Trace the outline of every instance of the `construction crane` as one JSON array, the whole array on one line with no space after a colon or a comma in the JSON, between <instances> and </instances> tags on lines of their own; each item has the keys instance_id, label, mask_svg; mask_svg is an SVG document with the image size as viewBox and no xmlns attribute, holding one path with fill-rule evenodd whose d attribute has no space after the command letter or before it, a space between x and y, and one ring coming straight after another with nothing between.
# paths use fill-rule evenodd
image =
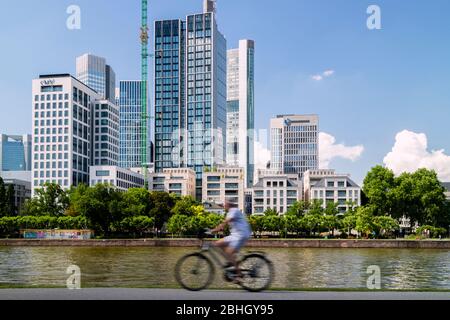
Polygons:
<instances>
[{"instance_id":1,"label":"construction crane","mask_svg":"<svg viewBox=\"0 0 450 320\"><path fill-rule=\"evenodd\" d=\"M141 32L140 36L141 42L141 78L142 82L141 89L141 147L142 167L144 179L144 188L148 191L148 164L147 153L148 143L147 139L148 133L147 134L148 118L148 56L149 58L148 49L149 32L148 23L148 0L142 0L142 13Z\"/></svg>"}]
</instances>

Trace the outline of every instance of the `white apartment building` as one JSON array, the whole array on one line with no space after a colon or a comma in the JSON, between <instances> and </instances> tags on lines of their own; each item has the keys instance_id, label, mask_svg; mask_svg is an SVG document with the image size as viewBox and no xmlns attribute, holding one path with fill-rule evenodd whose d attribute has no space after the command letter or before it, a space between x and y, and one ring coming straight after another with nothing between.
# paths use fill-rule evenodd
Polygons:
<instances>
[{"instance_id":1,"label":"white apartment building","mask_svg":"<svg viewBox=\"0 0 450 320\"><path fill-rule=\"evenodd\" d=\"M92 164L97 166L102 165L117 166L119 161L119 107L108 100L102 100L94 102L93 121L93 126L95 133L93 136L93 151L94 149Z\"/></svg>"},{"instance_id":2,"label":"white apartment building","mask_svg":"<svg viewBox=\"0 0 450 320\"><path fill-rule=\"evenodd\" d=\"M120 190L125 191L132 188L140 188L144 187L144 177L140 174L127 169L121 168L117 166L90 166L90 186L94 186L97 184L109 184L116 187Z\"/></svg>"},{"instance_id":3,"label":"white apartment building","mask_svg":"<svg viewBox=\"0 0 450 320\"><path fill-rule=\"evenodd\" d=\"M253 40L239 40L239 48L233 49L227 51L227 148L227 155L226 159L227 165L240 167L244 168L245 174L245 186L250 188L253 184L254 174L254 113L255 109L254 84L255 71L254 64L255 44Z\"/></svg>"},{"instance_id":4,"label":"white apartment building","mask_svg":"<svg viewBox=\"0 0 450 320\"><path fill-rule=\"evenodd\" d=\"M361 205L361 189L355 182L350 179L350 175L346 174L336 174L335 170L325 169L320 170L310 170L305 173L304 178L304 196L305 200L310 201L318 200L322 201L323 208L326 208L328 203L337 203L339 212L345 212L349 210L349 203L353 203L356 207Z\"/></svg>"},{"instance_id":5,"label":"white apartment building","mask_svg":"<svg viewBox=\"0 0 450 320\"><path fill-rule=\"evenodd\" d=\"M267 172L261 171L261 174L258 178L258 182L253 187L252 204L252 214L261 214L270 209L274 209L280 214L285 214L291 205L296 202L302 200L302 183L298 179L298 175L292 175L277 173L270 171Z\"/></svg>"},{"instance_id":6,"label":"white apartment building","mask_svg":"<svg viewBox=\"0 0 450 320\"><path fill-rule=\"evenodd\" d=\"M319 119L317 115L281 115L271 119L271 169L279 170L286 174L298 174L301 178L306 170L314 169L318 169L319 157L319 150L318 146L319 140Z\"/></svg>"},{"instance_id":7,"label":"white apartment building","mask_svg":"<svg viewBox=\"0 0 450 320\"><path fill-rule=\"evenodd\" d=\"M177 194L177 195L182 196L192 196L194 199L196 195L196 175L195 171L189 168L170 168L166 169L163 169L163 172L150 173L149 178L149 184L150 190L155 191L159 191Z\"/></svg>"},{"instance_id":8,"label":"white apartment building","mask_svg":"<svg viewBox=\"0 0 450 320\"><path fill-rule=\"evenodd\" d=\"M92 157L92 103L101 98L95 91L68 74L55 74L53 75L43 75L32 81L33 129L33 141L32 152L33 156L32 175L32 185L33 191L45 183L57 183L67 190L70 186L82 183L89 184L89 167Z\"/></svg>"},{"instance_id":9,"label":"white apartment building","mask_svg":"<svg viewBox=\"0 0 450 320\"><path fill-rule=\"evenodd\" d=\"M224 205L227 200L238 205L239 209L244 212L245 206L245 196L244 192L245 178L245 172L244 168L234 167L219 167L209 172L204 172L202 184L202 202L215 203L215 204Z\"/></svg>"}]
</instances>

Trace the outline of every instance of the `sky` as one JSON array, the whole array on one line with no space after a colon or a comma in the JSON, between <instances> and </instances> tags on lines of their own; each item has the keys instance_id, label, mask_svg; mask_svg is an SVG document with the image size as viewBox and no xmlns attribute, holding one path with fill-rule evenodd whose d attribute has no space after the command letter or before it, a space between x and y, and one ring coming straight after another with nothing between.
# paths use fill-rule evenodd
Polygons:
<instances>
[{"instance_id":1,"label":"sky","mask_svg":"<svg viewBox=\"0 0 450 320\"><path fill-rule=\"evenodd\" d=\"M229 48L237 47L239 39L253 39L256 43L255 69L256 73L255 113L257 129L268 129L270 118L278 114L318 114L320 118L320 144L321 166L333 168L342 173L349 173L360 184L369 169L378 164L389 166L397 173L414 170L421 166L437 170L441 180L450 181L450 141L449 137L450 103L450 19L450 0L416 0L412 1L392 0L218 0L217 13L219 28L226 38ZM59 73L75 73L75 57L87 52L105 57L116 73L118 80L140 79L140 45L139 40L140 0L34 0L12 1L1 0L0 5L0 44L0 132L11 134L31 133L31 81L40 74ZM150 20L180 18L202 10L202 0L150 0ZM70 30L66 27L67 9L71 5L78 5L81 10L81 30ZM381 30L369 30L366 22L370 15L365 11L372 4L378 5L381 11ZM260 161L269 154L266 149L259 149Z\"/></svg>"}]
</instances>

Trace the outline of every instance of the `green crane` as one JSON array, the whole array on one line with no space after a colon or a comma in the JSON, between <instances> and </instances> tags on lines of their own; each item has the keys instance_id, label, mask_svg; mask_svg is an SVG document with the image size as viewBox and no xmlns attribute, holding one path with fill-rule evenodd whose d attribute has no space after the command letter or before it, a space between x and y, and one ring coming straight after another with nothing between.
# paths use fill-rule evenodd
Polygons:
<instances>
[{"instance_id":1,"label":"green crane","mask_svg":"<svg viewBox=\"0 0 450 320\"><path fill-rule=\"evenodd\" d=\"M148 175L147 142L148 144L147 137L148 109L148 42L149 38L148 31L149 33L148 22L148 0L142 0L142 12L141 35L140 34L142 51L141 56L141 74L142 78L141 95L141 146L142 167L144 178L144 187L148 190Z\"/></svg>"}]
</instances>

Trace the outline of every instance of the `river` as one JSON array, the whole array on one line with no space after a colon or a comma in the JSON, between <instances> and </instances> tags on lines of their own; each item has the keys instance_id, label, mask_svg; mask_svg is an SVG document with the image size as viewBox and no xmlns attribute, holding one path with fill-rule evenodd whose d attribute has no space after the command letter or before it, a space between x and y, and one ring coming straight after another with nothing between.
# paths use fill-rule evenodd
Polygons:
<instances>
[{"instance_id":1,"label":"river","mask_svg":"<svg viewBox=\"0 0 450 320\"><path fill-rule=\"evenodd\" d=\"M429 289L450 290L450 250L390 249L280 249L262 249L274 263L276 275L272 287L277 288L300 289L326 288L333 289L354 289L367 287L367 278L372 275L367 273L368 266L378 266L381 271L381 285L383 289ZM77 265L81 270L81 287L176 287L173 270L177 260L185 254L194 250L193 248L150 248L110 247L106 248L76 247L0 247L0 286L25 286L29 287L50 286L65 286L67 277L66 270L71 265ZM230 286L223 282L217 268L216 277L213 287L220 288Z\"/></svg>"}]
</instances>

